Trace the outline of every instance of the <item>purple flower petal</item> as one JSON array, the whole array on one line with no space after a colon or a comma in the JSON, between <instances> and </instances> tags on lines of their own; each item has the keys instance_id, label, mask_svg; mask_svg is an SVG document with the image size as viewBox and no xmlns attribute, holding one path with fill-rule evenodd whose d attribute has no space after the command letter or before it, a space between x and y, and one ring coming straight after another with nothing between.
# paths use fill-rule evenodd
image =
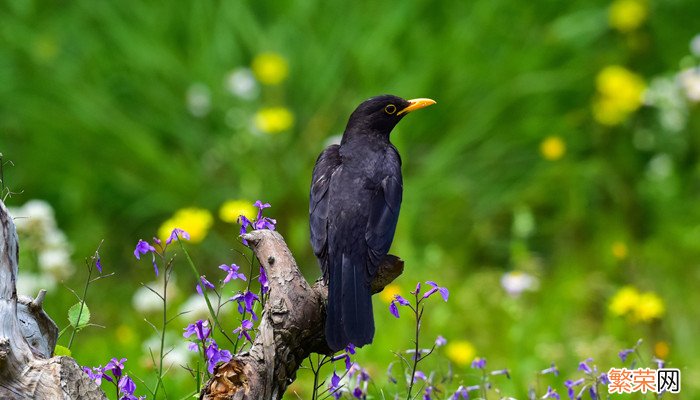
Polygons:
<instances>
[{"instance_id":1,"label":"purple flower petal","mask_svg":"<svg viewBox=\"0 0 700 400\"><path fill-rule=\"evenodd\" d=\"M396 318L398 318L400 317L398 308L396 304L396 301L392 301L390 304L389 309L390 313Z\"/></svg>"},{"instance_id":2,"label":"purple flower petal","mask_svg":"<svg viewBox=\"0 0 700 400\"><path fill-rule=\"evenodd\" d=\"M270 291L269 282L266 273L265 269L261 266L260 265L259 271L259 275L258 280L261 286L261 292L263 295Z\"/></svg>"},{"instance_id":3,"label":"purple flower petal","mask_svg":"<svg viewBox=\"0 0 700 400\"><path fill-rule=\"evenodd\" d=\"M180 240L180 238L187 239L185 240L190 240L190 236L189 233L179 228L174 228L169 237L166 241L166 245L169 245L172 241L176 240Z\"/></svg>"},{"instance_id":4,"label":"purple flower petal","mask_svg":"<svg viewBox=\"0 0 700 400\"><path fill-rule=\"evenodd\" d=\"M440 335L439 334L435 340L435 346L438 347L444 346L447 342L447 340L442 336Z\"/></svg>"},{"instance_id":5,"label":"purple flower petal","mask_svg":"<svg viewBox=\"0 0 700 400\"><path fill-rule=\"evenodd\" d=\"M486 364L486 359L477 357L474 360L471 364L471 368L480 369L484 369Z\"/></svg>"},{"instance_id":6,"label":"purple flower petal","mask_svg":"<svg viewBox=\"0 0 700 400\"><path fill-rule=\"evenodd\" d=\"M399 303L399 304L403 306L407 306L411 304L410 303L408 300L397 294L397 295L393 296L395 297L395 301Z\"/></svg>"}]
</instances>

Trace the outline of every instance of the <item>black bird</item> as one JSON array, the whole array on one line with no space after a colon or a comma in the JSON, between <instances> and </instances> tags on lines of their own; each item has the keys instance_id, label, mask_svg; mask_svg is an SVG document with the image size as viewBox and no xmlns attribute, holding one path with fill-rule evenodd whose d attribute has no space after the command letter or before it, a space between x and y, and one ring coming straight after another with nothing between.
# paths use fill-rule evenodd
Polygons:
<instances>
[{"instance_id":1,"label":"black bird","mask_svg":"<svg viewBox=\"0 0 700 400\"><path fill-rule=\"evenodd\" d=\"M337 351L351 343L357 347L373 342L374 330L370 283L381 261L387 254L393 240L402 199L401 158L389 139L392 129L409 112L434 104L434 100L424 98L407 100L391 95L383 95L364 100L351 115L340 144L327 147L318 157L313 172L310 197L310 220L311 242L329 290L325 331L330 350Z\"/></svg>"}]
</instances>

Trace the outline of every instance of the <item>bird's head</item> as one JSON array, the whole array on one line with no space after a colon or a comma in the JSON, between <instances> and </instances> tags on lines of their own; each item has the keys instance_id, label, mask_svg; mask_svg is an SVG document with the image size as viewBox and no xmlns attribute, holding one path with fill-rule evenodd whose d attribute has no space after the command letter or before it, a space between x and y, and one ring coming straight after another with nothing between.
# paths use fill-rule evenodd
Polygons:
<instances>
[{"instance_id":1,"label":"bird's head","mask_svg":"<svg viewBox=\"0 0 700 400\"><path fill-rule=\"evenodd\" d=\"M391 131L402 118L410 112L436 103L434 100L425 98L406 100L397 96L391 95L381 95L369 99L361 103L350 116L345 132L363 132L369 134L378 134L388 136Z\"/></svg>"}]
</instances>

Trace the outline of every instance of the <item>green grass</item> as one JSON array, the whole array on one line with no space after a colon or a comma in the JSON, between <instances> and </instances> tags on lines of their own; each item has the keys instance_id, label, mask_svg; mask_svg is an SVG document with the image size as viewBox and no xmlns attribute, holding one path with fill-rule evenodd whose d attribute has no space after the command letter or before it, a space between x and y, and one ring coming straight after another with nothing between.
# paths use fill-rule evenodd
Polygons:
<instances>
[{"instance_id":1,"label":"green grass","mask_svg":"<svg viewBox=\"0 0 700 400\"><path fill-rule=\"evenodd\" d=\"M272 202L271 213L309 279L319 275L308 241L307 213L308 191L313 163L328 137L342 133L348 114L365 98L381 93L435 98L438 104L405 119L391 137L402 154L405 192L393 252L406 259L406 272L398 281L405 293L418 281L435 280L451 289L451 301L431 303L424 336L470 341L491 366L511 368L514 378L501 386L506 393L522 399L537 370L557 361L566 376L573 375L579 360L593 356L600 367L618 366L617 351L644 337L646 349L658 340L670 344L669 360L683 371L683 393L698 392L700 377L693 363L700 359L695 337L700 330L697 285L700 258L698 184L698 106L690 106L687 122L679 132L667 132L659 122L657 108L644 107L613 129L597 124L590 113L597 72L611 64L623 65L650 81L698 61L689 57L688 41L697 33L700 2L651 2L648 21L632 34L622 34L607 26L607 2L577 0L568 2L499 0L468 2L404 1L320 2L197 1L188 3L7 0L0 7L0 152L16 166L5 168L5 184L18 193L5 201L14 207L36 197L50 202L73 247L76 266L103 240L103 263L119 277L100 282L88 299L94 322L106 326L79 332L72 353L82 365L99 365L114 356L127 356L134 373L152 382L151 371L139 360L145 353L141 346L151 329L130 308L133 291L153 277L148 262L136 262L131 254L138 239L153 237L160 223L181 207L198 206L216 213L223 200L237 198ZM280 86L263 87L258 98L246 102L226 92L223 81L231 69L249 66L253 57L264 50L280 53L289 61L290 75ZM395 351L411 347L409 322L389 316L386 304L375 298L377 337L371 350L362 350L357 360L373 369L378 388L391 387L382 376ZM665 301L667 313L653 324L633 323L608 313L608 302L617 289L628 284L656 293ZM217 221L203 244L190 247L199 267L214 276L217 264L238 260L237 227ZM252 133L250 119L259 106L286 105L296 116L294 128L272 136ZM499 287L502 273L523 268L540 277L540 290L513 301ZM200 119L187 111L186 92L195 82L205 84L211 92L211 111ZM46 299L50 313L62 327L74 297L60 284ZM558 161L546 161L538 151L542 139L555 134L566 142L566 154ZM672 170L666 178L656 179L649 173L651 160L660 153L670 156ZM513 234L514 214L531 213L535 228L527 238ZM194 290L184 263L176 267L181 302ZM176 374L168 383L182 396L195 385ZM629 247L629 257L616 261L610 247L619 240ZM294 388L306 399L311 377L302 371ZM634 146L644 133L654 138L652 147ZM119 326L128 327L132 338L116 337ZM462 367L455 372L472 380L472 372ZM65 283L79 288L81 273ZM444 358L435 359L434 368L445 368Z\"/></svg>"}]
</instances>

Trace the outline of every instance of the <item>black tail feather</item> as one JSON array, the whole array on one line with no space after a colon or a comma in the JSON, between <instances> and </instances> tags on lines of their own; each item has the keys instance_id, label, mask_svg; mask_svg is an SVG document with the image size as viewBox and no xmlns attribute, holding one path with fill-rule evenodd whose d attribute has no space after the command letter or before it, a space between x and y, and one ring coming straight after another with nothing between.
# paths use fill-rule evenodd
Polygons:
<instances>
[{"instance_id":1,"label":"black tail feather","mask_svg":"<svg viewBox=\"0 0 700 400\"><path fill-rule=\"evenodd\" d=\"M334 351L342 350L350 343L358 347L371 343L375 332L370 287L366 277L366 268L363 262L354 260L350 257L343 255L338 266L331 265L329 269L330 274L329 281L329 292L326 325L326 336L329 347Z\"/></svg>"}]
</instances>

